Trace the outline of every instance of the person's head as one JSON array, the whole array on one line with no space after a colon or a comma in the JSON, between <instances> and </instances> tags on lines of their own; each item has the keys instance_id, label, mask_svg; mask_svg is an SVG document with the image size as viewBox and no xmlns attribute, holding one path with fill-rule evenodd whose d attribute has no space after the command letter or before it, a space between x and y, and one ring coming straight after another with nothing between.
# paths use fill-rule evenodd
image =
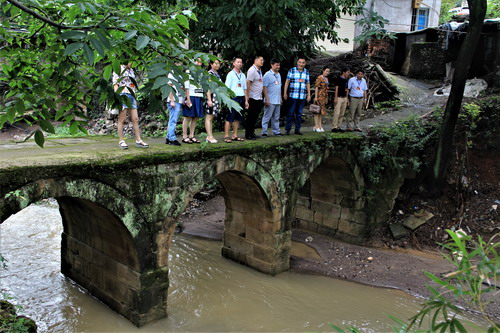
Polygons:
<instances>
[{"instance_id":1,"label":"person's head","mask_svg":"<svg viewBox=\"0 0 500 333\"><path fill-rule=\"evenodd\" d=\"M271 63L271 68L274 72L278 72L280 68L280 61L275 58L273 58L272 60L271 58L270 65Z\"/></svg>"},{"instance_id":2,"label":"person's head","mask_svg":"<svg viewBox=\"0 0 500 333\"><path fill-rule=\"evenodd\" d=\"M126 53L124 55L123 53L122 60L123 58L122 63L125 67L130 69L132 66L132 61L130 59L130 55Z\"/></svg>"},{"instance_id":3,"label":"person's head","mask_svg":"<svg viewBox=\"0 0 500 333\"><path fill-rule=\"evenodd\" d=\"M220 61L218 60L210 60L209 65L210 63L210 68L215 71L218 71L220 67Z\"/></svg>"},{"instance_id":4,"label":"person's head","mask_svg":"<svg viewBox=\"0 0 500 333\"><path fill-rule=\"evenodd\" d=\"M362 79L364 76L364 72L363 70L359 70L356 72L356 76L358 80Z\"/></svg>"},{"instance_id":5,"label":"person's head","mask_svg":"<svg viewBox=\"0 0 500 333\"><path fill-rule=\"evenodd\" d=\"M234 69L240 70L241 69L243 64L242 60L243 59L239 57L235 57L233 60L232 64L233 64Z\"/></svg>"},{"instance_id":6,"label":"person's head","mask_svg":"<svg viewBox=\"0 0 500 333\"><path fill-rule=\"evenodd\" d=\"M342 68L341 71L341 75L345 78L349 76L350 72L350 70L346 68Z\"/></svg>"},{"instance_id":7,"label":"person's head","mask_svg":"<svg viewBox=\"0 0 500 333\"><path fill-rule=\"evenodd\" d=\"M300 70L304 69L306 64L306 59L303 57L301 57L297 59L297 68Z\"/></svg>"},{"instance_id":8,"label":"person's head","mask_svg":"<svg viewBox=\"0 0 500 333\"><path fill-rule=\"evenodd\" d=\"M324 66L322 70L322 74L325 78L326 77L330 74L330 68L328 66Z\"/></svg>"},{"instance_id":9,"label":"person's head","mask_svg":"<svg viewBox=\"0 0 500 333\"><path fill-rule=\"evenodd\" d=\"M194 64L197 66L202 66L203 64L202 60L201 58L197 58L194 60Z\"/></svg>"},{"instance_id":10,"label":"person's head","mask_svg":"<svg viewBox=\"0 0 500 333\"><path fill-rule=\"evenodd\" d=\"M261 67L263 66L264 62L264 58L261 56L257 55L256 57L255 55L254 61L254 65L260 68Z\"/></svg>"}]
</instances>

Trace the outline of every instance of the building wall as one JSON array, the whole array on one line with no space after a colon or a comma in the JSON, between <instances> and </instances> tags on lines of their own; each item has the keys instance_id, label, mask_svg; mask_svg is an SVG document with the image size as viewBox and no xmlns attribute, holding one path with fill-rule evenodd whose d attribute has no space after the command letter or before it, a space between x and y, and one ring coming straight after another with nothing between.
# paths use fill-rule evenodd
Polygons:
<instances>
[{"instance_id":1,"label":"building wall","mask_svg":"<svg viewBox=\"0 0 500 333\"><path fill-rule=\"evenodd\" d=\"M412 16L413 12L412 4L412 0L366 0L365 9L375 11L380 15L389 20L389 24L385 27L388 31L399 32L407 32L411 31ZM333 44L328 41L318 40L317 45L324 47L325 51L331 53L341 53L351 51L357 47L353 40L355 36L360 35L363 29L354 22L363 16L345 16L338 19L339 27L338 32L339 38L348 38L350 42L346 43ZM441 5L441 0L423 0L420 7L422 9L429 8L428 27L434 27L438 25Z\"/></svg>"},{"instance_id":2,"label":"building wall","mask_svg":"<svg viewBox=\"0 0 500 333\"><path fill-rule=\"evenodd\" d=\"M355 23L356 17L349 15L338 19L339 27L337 31L339 38L343 39L345 38L349 39L349 43L341 42L337 43L339 44L334 44L327 40L318 40L316 45L323 47L326 52L335 54L336 53L343 53L348 52L353 50L354 44L353 40L355 31Z\"/></svg>"}]
</instances>

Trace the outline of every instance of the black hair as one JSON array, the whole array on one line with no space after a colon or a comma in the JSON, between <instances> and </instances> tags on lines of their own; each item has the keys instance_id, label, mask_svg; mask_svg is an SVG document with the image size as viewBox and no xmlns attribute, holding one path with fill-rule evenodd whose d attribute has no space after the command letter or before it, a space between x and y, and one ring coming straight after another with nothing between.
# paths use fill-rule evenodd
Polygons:
<instances>
[{"instance_id":1,"label":"black hair","mask_svg":"<svg viewBox=\"0 0 500 333\"><path fill-rule=\"evenodd\" d=\"M361 73L365 74L364 70L360 69L356 71L356 74L361 72Z\"/></svg>"},{"instance_id":2,"label":"black hair","mask_svg":"<svg viewBox=\"0 0 500 333\"><path fill-rule=\"evenodd\" d=\"M347 68L342 68L341 71L342 74L349 71L349 69Z\"/></svg>"},{"instance_id":3,"label":"black hair","mask_svg":"<svg viewBox=\"0 0 500 333\"><path fill-rule=\"evenodd\" d=\"M262 58L264 57L260 55L256 55L254 58L254 61L260 58Z\"/></svg>"},{"instance_id":4,"label":"black hair","mask_svg":"<svg viewBox=\"0 0 500 333\"><path fill-rule=\"evenodd\" d=\"M278 59L274 58L273 57L270 61L270 64L273 65L277 63L281 63L280 62Z\"/></svg>"},{"instance_id":5,"label":"black hair","mask_svg":"<svg viewBox=\"0 0 500 333\"><path fill-rule=\"evenodd\" d=\"M323 72L327 69L331 69L330 68L329 66L325 66L322 68L322 72Z\"/></svg>"}]
</instances>

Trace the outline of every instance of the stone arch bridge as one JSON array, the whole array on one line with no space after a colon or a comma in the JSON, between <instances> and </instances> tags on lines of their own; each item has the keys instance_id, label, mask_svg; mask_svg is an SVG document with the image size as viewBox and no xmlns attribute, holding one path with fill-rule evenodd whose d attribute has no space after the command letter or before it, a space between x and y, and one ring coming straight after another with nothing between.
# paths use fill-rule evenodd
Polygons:
<instances>
[{"instance_id":1,"label":"stone arch bridge","mask_svg":"<svg viewBox=\"0 0 500 333\"><path fill-rule=\"evenodd\" d=\"M90 143L86 149L77 149L80 145L65 145L65 152L58 147L7 150L0 144L0 222L31 204L45 198L54 197L58 201L63 222L61 272L85 288L93 295L138 326L166 316L168 280L168 253L177 220L194 194L215 178L222 184L226 210L222 255L263 272L273 275L289 269L292 222L298 223L301 228L355 242L361 242L370 237L391 210L403 180L397 173L385 175L383 183L372 187L365 179L359 154L362 138L352 135L305 136L299 141L292 137L271 139L220 146L184 146L179 149L165 149L164 145L154 145L148 150L117 151L113 143ZM108 148L107 152L96 153L95 146Z\"/></svg>"}]
</instances>

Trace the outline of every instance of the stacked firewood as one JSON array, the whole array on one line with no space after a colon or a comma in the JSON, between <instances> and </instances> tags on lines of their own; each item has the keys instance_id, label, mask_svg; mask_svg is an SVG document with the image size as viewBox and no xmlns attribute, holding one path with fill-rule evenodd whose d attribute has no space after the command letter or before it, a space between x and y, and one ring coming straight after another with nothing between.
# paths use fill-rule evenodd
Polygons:
<instances>
[{"instance_id":1,"label":"stacked firewood","mask_svg":"<svg viewBox=\"0 0 500 333\"><path fill-rule=\"evenodd\" d=\"M315 59L310 61L308 66L310 73L311 81L313 86L316 79L322 72L323 66L328 66L331 71L329 78L331 81L338 76L343 68L349 68L353 76L360 69L365 72L365 78L369 87L368 96L368 102L366 107L373 106L376 102L397 99L398 89L392 82L383 69L377 64L370 61L367 57L350 52L333 57ZM334 88L331 84L331 93Z\"/></svg>"}]
</instances>

